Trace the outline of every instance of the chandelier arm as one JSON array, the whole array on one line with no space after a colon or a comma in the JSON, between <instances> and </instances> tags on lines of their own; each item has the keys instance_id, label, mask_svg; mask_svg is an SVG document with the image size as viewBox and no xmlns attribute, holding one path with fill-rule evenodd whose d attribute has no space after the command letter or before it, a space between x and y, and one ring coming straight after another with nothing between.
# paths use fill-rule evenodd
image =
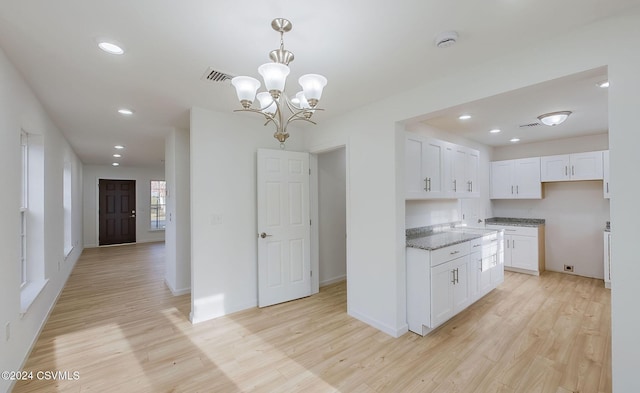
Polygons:
<instances>
[{"instance_id":1,"label":"chandelier arm","mask_svg":"<svg viewBox=\"0 0 640 393\"><path fill-rule=\"evenodd\" d=\"M276 118L274 116L267 113L262 112L262 110L250 108L246 109L242 108L244 109L238 109L233 111L236 112L250 112L260 114L264 116L267 120L264 125L266 126L269 122L273 122L277 129L278 128L279 128L278 122Z\"/></svg>"},{"instance_id":2,"label":"chandelier arm","mask_svg":"<svg viewBox=\"0 0 640 393\"><path fill-rule=\"evenodd\" d=\"M314 121L304 117L292 117L294 118L289 118L291 119L287 121L287 125L288 124L294 121L298 120L305 121L311 123L315 125L317 125L318 124Z\"/></svg>"}]
</instances>

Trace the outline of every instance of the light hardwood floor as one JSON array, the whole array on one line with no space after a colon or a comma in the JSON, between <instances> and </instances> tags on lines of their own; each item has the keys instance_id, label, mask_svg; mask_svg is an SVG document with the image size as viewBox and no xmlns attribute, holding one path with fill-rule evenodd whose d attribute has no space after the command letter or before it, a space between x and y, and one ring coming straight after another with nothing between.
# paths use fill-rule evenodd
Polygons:
<instances>
[{"instance_id":1,"label":"light hardwood floor","mask_svg":"<svg viewBox=\"0 0 640 393\"><path fill-rule=\"evenodd\" d=\"M173 297L164 284L164 243L152 243L85 250L58 301L24 368L33 371L44 370L79 371L79 379L74 381L35 381L17 383L14 392L416 392L538 392L561 393L611 392L611 360L610 293L599 280L548 272L539 277L506 272L505 283L426 338L410 333L395 339L346 315L346 283L331 284L312 297L262 309L252 309L193 326L189 321L190 295Z\"/></svg>"}]
</instances>

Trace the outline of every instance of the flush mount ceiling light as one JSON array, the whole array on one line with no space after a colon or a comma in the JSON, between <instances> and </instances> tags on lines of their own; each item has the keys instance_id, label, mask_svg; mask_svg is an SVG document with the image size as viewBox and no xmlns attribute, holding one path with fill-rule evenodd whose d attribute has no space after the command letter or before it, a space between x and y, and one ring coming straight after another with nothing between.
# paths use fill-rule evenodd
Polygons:
<instances>
[{"instance_id":1,"label":"flush mount ceiling light","mask_svg":"<svg viewBox=\"0 0 640 393\"><path fill-rule=\"evenodd\" d=\"M471 118L471 115L467 114L464 114L457 117L461 120L467 120Z\"/></svg>"},{"instance_id":2,"label":"flush mount ceiling light","mask_svg":"<svg viewBox=\"0 0 640 393\"><path fill-rule=\"evenodd\" d=\"M124 50L123 47L115 43L107 41L103 41L101 39L98 43L98 47L105 52L110 53L108 54L120 55L124 54Z\"/></svg>"},{"instance_id":3,"label":"flush mount ceiling light","mask_svg":"<svg viewBox=\"0 0 640 393\"><path fill-rule=\"evenodd\" d=\"M126 116L132 115L134 112L133 110L125 108L120 108L122 109L118 109L118 113L119 113Z\"/></svg>"},{"instance_id":4,"label":"flush mount ceiling light","mask_svg":"<svg viewBox=\"0 0 640 393\"><path fill-rule=\"evenodd\" d=\"M271 25L274 30L280 33L280 48L270 52L271 63L266 63L257 68L263 79L267 91L256 94L261 84L257 79L246 76L240 76L232 78L232 83L235 88L239 100L243 108L235 111L245 111L263 114L267 120L265 124L273 123L276 129L274 136L280 143L280 147L284 149L285 140L289 137L287 126L291 121L301 120L316 124L310 119L314 112L321 109L316 108L327 82L326 77L316 74L307 74L300 77L298 81L303 90L297 93L293 99L289 99L284 92L286 79L290 71L288 64L294 60L294 54L284 48L283 35L292 29L291 21L281 18L277 18L272 21ZM259 109L251 108L256 96L259 102ZM283 111L286 107L291 114L285 118Z\"/></svg>"},{"instance_id":5,"label":"flush mount ceiling light","mask_svg":"<svg viewBox=\"0 0 640 393\"><path fill-rule=\"evenodd\" d=\"M542 123L548 126L553 126L558 125L564 122L572 112L570 111L560 111L558 112L554 112L541 115L537 117Z\"/></svg>"}]
</instances>

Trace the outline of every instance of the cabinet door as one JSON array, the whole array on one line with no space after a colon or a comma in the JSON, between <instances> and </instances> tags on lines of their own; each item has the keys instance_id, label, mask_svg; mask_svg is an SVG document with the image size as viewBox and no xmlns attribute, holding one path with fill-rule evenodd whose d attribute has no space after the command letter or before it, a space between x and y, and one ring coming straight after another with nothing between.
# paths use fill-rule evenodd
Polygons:
<instances>
[{"instance_id":1,"label":"cabinet door","mask_svg":"<svg viewBox=\"0 0 640 393\"><path fill-rule=\"evenodd\" d=\"M466 156L466 168L465 168L467 192L468 196L475 197L479 197L479 183L478 179L479 161L479 152L476 150L468 149Z\"/></svg>"},{"instance_id":2,"label":"cabinet door","mask_svg":"<svg viewBox=\"0 0 640 393\"><path fill-rule=\"evenodd\" d=\"M514 167L514 161L497 161L495 162L491 162L490 183L490 197L493 199L510 199L515 197L514 188L512 183Z\"/></svg>"},{"instance_id":3,"label":"cabinet door","mask_svg":"<svg viewBox=\"0 0 640 393\"><path fill-rule=\"evenodd\" d=\"M441 197L443 190L443 175L444 147L441 141L433 140L427 140L423 145L422 153L423 173L422 179L425 181L428 197Z\"/></svg>"},{"instance_id":4,"label":"cabinet door","mask_svg":"<svg viewBox=\"0 0 640 393\"><path fill-rule=\"evenodd\" d=\"M520 159L515 160L515 170L516 198L541 199L542 195L542 190L540 176L540 157L536 157L532 158Z\"/></svg>"},{"instance_id":5,"label":"cabinet door","mask_svg":"<svg viewBox=\"0 0 640 393\"><path fill-rule=\"evenodd\" d=\"M562 181L569 180L571 175L570 170L570 155L556 155L554 156L545 156L540 158L540 180L543 182Z\"/></svg>"},{"instance_id":6,"label":"cabinet door","mask_svg":"<svg viewBox=\"0 0 640 393\"><path fill-rule=\"evenodd\" d=\"M500 256L500 251L495 257L495 266L491 270L491 286L495 286L503 282L504 282L504 265Z\"/></svg>"},{"instance_id":7,"label":"cabinet door","mask_svg":"<svg viewBox=\"0 0 640 393\"><path fill-rule=\"evenodd\" d=\"M598 151L596 152L591 152L571 154L570 159L570 164L571 180L599 180L603 178L603 160L602 151Z\"/></svg>"},{"instance_id":8,"label":"cabinet door","mask_svg":"<svg viewBox=\"0 0 640 393\"><path fill-rule=\"evenodd\" d=\"M420 138L411 136L407 136L405 142L405 180L406 198L411 199L424 197L425 193L425 181L422 175L423 161L422 163L423 155L422 153L424 141Z\"/></svg>"},{"instance_id":9,"label":"cabinet door","mask_svg":"<svg viewBox=\"0 0 640 393\"><path fill-rule=\"evenodd\" d=\"M610 180L609 157L609 152L608 150L603 152L603 188L604 198L610 198L610 186L609 184Z\"/></svg>"},{"instance_id":10,"label":"cabinet door","mask_svg":"<svg viewBox=\"0 0 640 393\"><path fill-rule=\"evenodd\" d=\"M438 266L431 268L431 328L435 327L447 320L454 314L453 305L453 282L455 281L454 272L451 268L451 263L445 263Z\"/></svg>"},{"instance_id":11,"label":"cabinet door","mask_svg":"<svg viewBox=\"0 0 640 393\"><path fill-rule=\"evenodd\" d=\"M508 235L505 235L504 238L503 261L503 265L509 267L513 266L512 265L512 249L511 245L512 241L512 236Z\"/></svg>"},{"instance_id":12,"label":"cabinet door","mask_svg":"<svg viewBox=\"0 0 640 393\"><path fill-rule=\"evenodd\" d=\"M464 256L466 257L459 258L452 262L452 268L454 272L453 295L453 304L454 314L466 307L470 304L470 279L471 275L469 271L469 256Z\"/></svg>"},{"instance_id":13,"label":"cabinet door","mask_svg":"<svg viewBox=\"0 0 640 393\"><path fill-rule=\"evenodd\" d=\"M487 260L489 259L494 260L495 255L484 255L480 252L470 255L469 270L470 296L472 299L476 299L482 296L488 292L491 285L491 272L492 268L487 266ZM485 270L483 270L483 261L485 266Z\"/></svg>"},{"instance_id":14,"label":"cabinet door","mask_svg":"<svg viewBox=\"0 0 640 393\"><path fill-rule=\"evenodd\" d=\"M462 196L468 193L467 182L465 174L466 162L466 158L467 156L465 147L455 145L453 149L453 158L452 167L453 175L452 179L453 187L453 192L458 196Z\"/></svg>"},{"instance_id":15,"label":"cabinet door","mask_svg":"<svg viewBox=\"0 0 640 393\"><path fill-rule=\"evenodd\" d=\"M538 244L537 237L511 235L511 267L538 271Z\"/></svg>"}]
</instances>

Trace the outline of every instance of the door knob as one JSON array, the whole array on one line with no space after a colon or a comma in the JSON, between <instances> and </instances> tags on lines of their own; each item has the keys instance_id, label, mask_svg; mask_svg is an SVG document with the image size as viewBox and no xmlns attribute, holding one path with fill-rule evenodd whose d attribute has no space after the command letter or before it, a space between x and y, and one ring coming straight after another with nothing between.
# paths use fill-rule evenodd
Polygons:
<instances>
[{"instance_id":1,"label":"door knob","mask_svg":"<svg viewBox=\"0 0 640 393\"><path fill-rule=\"evenodd\" d=\"M262 232L259 236L264 239L264 238L269 237L270 237L273 235L267 234L264 232Z\"/></svg>"}]
</instances>

